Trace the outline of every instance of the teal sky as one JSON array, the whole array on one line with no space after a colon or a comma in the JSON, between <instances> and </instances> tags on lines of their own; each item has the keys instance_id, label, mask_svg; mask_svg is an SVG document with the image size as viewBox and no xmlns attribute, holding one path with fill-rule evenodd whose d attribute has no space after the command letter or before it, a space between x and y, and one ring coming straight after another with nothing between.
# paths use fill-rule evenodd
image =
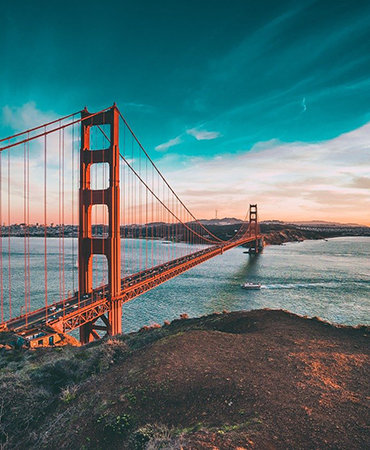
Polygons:
<instances>
[{"instance_id":1,"label":"teal sky","mask_svg":"<svg viewBox=\"0 0 370 450\"><path fill-rule=\"evenodd\" d=\"M200 158L203 164L220 157L241 156L253 149L266 148L266 142L311 144L330 140L361 127L370 121L370 1L250 1L246 0L126 1L34 1L10 1L1 3L0 50L0 107L15 112L30 103L39 113L54 117L82 109L86 104L91 112L116 102L144 145L165 168L187 167L191 158ZM18 127L3 114L0 125L0 136L6 136ZM190 187L182 186L183 194L191 201ZM351 176L368 177L364 173Z\"/></svg>"}]
</instances>

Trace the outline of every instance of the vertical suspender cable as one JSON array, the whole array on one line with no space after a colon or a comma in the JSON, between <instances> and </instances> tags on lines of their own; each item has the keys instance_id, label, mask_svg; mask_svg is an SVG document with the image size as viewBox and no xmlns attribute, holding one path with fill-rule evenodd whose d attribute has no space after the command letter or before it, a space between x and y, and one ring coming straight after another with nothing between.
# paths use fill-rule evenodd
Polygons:
<instances>
[{"instance_id":1,"label":"vertical suspender cable","mask_svg":"<svg viewBox=\"0 0 370 450\"><path fill-rule=\"evenodd\" d=\"M104 283L104 271L102 267L100 271L102 279L98 279L99 275L98 264L98 258L92 255L93 275L93 280L95 277L95 282L93 281L93 286L102 286ZM98 214L98 210L99 206L96 205L94 208L94 214L95 232L90 233L94 239L99 237L99 229L98 225L99 221ZM94 176L94 185L96 185L98 178L98 168L95 163L91 168L91 172L90 175L92 180ZM104 224L102 224L102 235L104 238ZM91 216L93 210L91 208ZM103 172L103 178L104 176L104 170ZM104 246L104 240L103 242L103 248ZM104 197L104 192L102 196ZM103 200L104 203L104 198ZM92 216L91 219L92 221Z\"/></svg>"},{"instance_id":2,"label":"vertical suspender cable","mask_svg":"<svg viewBox=\"0 0 370 450\"><path fill-rule=\"evenodd\" d=\"M142 220L142 213L141 215L142 209L142 200L141 196L142 188L141 183L138 182L138 201L139 217L138 221L139 225L139 231L138 229L139 237L139 270L141 273L142 269L142 238L141 234ZM139 172L141 175L141 153L143 152L139 152Z\"/></svg>"},{"instance_id":3,"label":"vertical suspender cable","mask_svg":"<svg viewBox=\"0 0 370 450\"><path fill-rule=\"evenodd\" d=\"M136 258L136 268L135 272L139 272L140 271L139 266L139 259L137 256L136 250L140 247L137 244L137 236L138 238L136 223L137 225L137 191L138 185L137 178L133 176L134 183L134 187L133 194L134 195L133 200L134 209L133 212L134 218L133 222L134 228L135 238L133 242L134 246L133 247L133 251ZM133 163L134 163L136 159L134 155L135 155L134 150L134 143L133 145Z\"/></svg>"},{"instance_id":4,"label":"vertical suspender cable","mask_svg":"<svg viewBox=\"0 0 370 450\"><path fill-rule=\"evenodd\" d=\"M78 134L77 148L78 150L76 158L77 162L77 167L76 176L77 174L76 183L76 194L78 199L77 204L77 219L76 234L78 238L80 231L79 214L79 189L81 182L81 174L80 170L81 168L80 164L81 164L80 160L81 146L82 142L81 139L81 128ZM79 262L78 251L76 257L77 265L77 281L76 285L77 289L77 300L78 308L80 307L81 293L79 283L79 268L80 260ZM82 128L83 124L78 125Z\"/></svg>"},{"instance_id":5,"label":"vertical suspender cable","mask_svg":"<svg viewBox=\"0 0 370 450\"><path fill-rule=\"evenodd\" d=\"M123 215L123 219L121 223L123 224L123 233L124 231L123 238L124 236L123 245L123 274L125 277L126 273L126 234L127 226L126 221L127 215L126 208L127 204L126 199L127 192L126 181L126 168L125 164L122 164L122 176L120 179L120 183L122 188L121 191L123 194L122 198L123 200L123 205L121 211ZM125 124L123 130L123 154L126 158L125 146L126 148L126 139ZM122 239L121 244L122 246Z\"/></svg>"},{"instance_id":6,"label":"vertical suspender cable","mask_svg":"<svg viewBox=\"0 0 370 450\"><path fill-rule=\"evenodd\" d=\"M131 254L132 262L132 268L134 265L134 229L133 225L134 223L134 176L132 172L131 174L131 181L132 185L131 192L131 227L132 233L131 246L131 250L132 256ZM132 156L132 161L134 161L134 155L133 138L131 138L132 140L131 144ZM134 269L133 272L135 271Z\"/></svg>"},{"instance_id":7,"label":"vertical suspender cable","mask_svg":"<svg viewBox=\"0 0 370 450\"><path fill-rule=\"evenodd\" d=\"M98 206L94 205L91 208L91 228L92 226L91 237L93 239L98 238L98 233L99 229L98 224ZM98 262L96 257L92 254L93 248L91 241L92 267L92 281L93 287L100 285L100 279L98 282L98 270L97 266ZM98 180L97 171L97 166L93 163L90 167L90 204L92 204L92 190L95 185L96 189L97 178ZM92 162L92 148L97 148L97 145L95 128L91 127L90 132L92 133L91 140L92 144L90 146L90 157ZM95 225L95 232L93 229L93 221ZM103 281L104 279L104 274L102 273ZM104 227L102 224L102 228Z\"/></svg>"},{"instance_id":8,"label":"vertical suspender cable","mask_svg":"<svg viewBox=\"0 0 370 450\"><path fill-rule=\"evenodd\" d=\"M123 235L124 239L123 243L124 261L124 276L127 276L129 269L128 246L127 242L128 236L128 215L129 211L128 206L128 188L129 184L128 179L128 171L125 164L122 164L123 168L123 179L122 181L124 205L123 204L124 222ZM124 140L125 158L127 153L126 146L127 148L127 139L125 136ZM121 243L122 246L122 240Z\"/></svg>"},{"instance_id":9,"label":"vertical suspender cable","mask_svg":"<svg viewBox=\"0 0 370 450\"><path fill-rule=\"evenodd\" d=\"M157 218L158 223L157 230L157 237L158 241L157 250L157 259L156 264L160 264L161 262L161 245L160 247L159 242L161 235L161 221L160 208L160 204L158 200L156 201L157 205L157 214L158 220ZM157 175L157 192L158 198L160 197L159 178Z\"/></svg>"},{"instance_id":10,"label":"vertical suspender cable","mask_svg":"<svg viewBox=\"0 0 370 450\"><path fill-rule=\"evenodd\" d=\"M106 256L106 242L105 240L108 235L108 238L111 233L109 219L109 207L105 204L106 200L105 189L110 186L114 182L110 178L110 164L108 167L108 175L107 173L106 166L104 166L103 171L103 204L102 208L103 236L103 256L101 259L102 263L103 283L105 284L109 282L109 273L108 262ZM104 135L101 135L101 144L100 148L105 148L107 144L105 141ZM103 124L105 124L105 113L103 113Z\"/></svg>"},{"instance_id":11,"label":"vertical suspender cable","mask_svg":"<svg viewBox=\"0 0 370 450\"><path fill-rule=\"evenodd\" d=\"M148 268L148 197L149 199L148 193L148 189L145 189L146 196L145 203L145 262L146 260L145 266L146 271ZM148 185L148 161L146 157L146 182Z\"/></svg>"},{"instance_id":12,"label":"vertical suspender cable","mask_svg":"<svg viewBox=\"0 0 370 450\"><path fill-rule=\"evenodd\" d=\"M62 285L61 262L61 129L59 129L58 134L58 255L59 277L59 301L63 300L62 299ZM59 124L60 126L60 121Z\"/></svg>"},{"instance_id":13,"label":"vertical suspender cable","mask_svg":"<svg viewBox=\"0 0 370 450\"><path fill-rule=\"evenodd\" d=\"M30 234L29 230L30 218L30 145L28 140L27 147L27 208L26 212L27 218L27 267L28 289L28 295L29 311L31 311L31 289L30 266Z\"/></svg>"},{"instance_id":14,"label":"vertical suspender cable","mask_svg":"<svg viewBox=\"0 0 370 450\"><path fill-rule=\"evenodd\" d=\"M131 257L130 250L130 248L132 244L132 239L130 239L131 231L132 230L131 223L131 213L132 203L131 201L132 197L131 176L132 176L131 172L128 168L127 171L127 208L128 206L127 215L127 230L128 242L127 246L128 262L128 270L130 275L134 269L132 269L133 265L133 261ZM127 156L129 156L130 148L129 149L129 144L127 141Z\"/></svg>"},{"instance_id":15,"label":"vertical suspender cable","mask_svg":"<svg viewBox=\"0 0 370 450\"><path fill-rule=\"evenodd\" d=\"M101 273L102 279L98 281L98 268L97 266L98 262L98 258L93 255L92 258L93 258L92 262L93 268L92 266L93 274L93 286L103 285L104 283L104 273ZM98 206L94 206L96 207L91 207L94 212L94 217L95 229L94 233L92 230L92 238L97 238L98 236ZM92 181L94 177L94 183L96 187L96 185L98 177L97 174L97 167L96 165L92 165L91 170L91 179ZM105 225L102 225L102 230L104 226ZM101 234L104 234L103 230ZM100 271L103 272L103 270Z\"/></svg>"},{"instance_id":16,"label":"vertical suspender cable","mask_svg":"<svg viewBox=\"0 0 370 450\"><path fill-rule=\"evenodd\" d=\"M72 262L71 266L72 284L72 294L74 297L75 289L75 241L74 226L75 228L74 219L74 197L75 191L74 193L75 183L75 173L74 175L75 167L75 153L74 149L75 143L75 127L73 123L72 128L72 159L71 163L72 167L71 182L71 204L72 212L71 210L72 234ZM72 119L74 121L74 115Z\"/></svg>"},{"instance_id":17,"label":"vertical suspender cable","mask_svg":"<svg viewBox=\"0 0 370 450\"><path fill-rule=\"evenodd\" d=\"M10 150L8 153L8 187L8 193L7 191L8 197L7 211L8 219L8 280L9 298L8 296L9 304L9 319L13 318L12 317L11 291L11 222L11 201L10 190L11 182L10 184L11 178L11 167Z\"/></svg>"},{"instance_id":18,"label":"vertical suspender cable","mask_svg":"<svg viewBox=\"0 0 370 450\"><path fill-rule=\"evenodd\" d=\"M105 222L106 218L105 211L106 213L105 198L106 176L106 171L104 166L102 175L103 181L103 206L100 208L96 206L95 208L96 212L96 225L97 227L98 208L101 212L102 222L102 251L103 255L100 257L102 269L101 268L102 275L102 284L106 284L105 267L105 258L106 260L105 251ZM95 147L93 148L98 148L97 135L96 133L94 134L95 140ZM96 179L95 183L97 183L98 176L97 167L96 165L95 174ZM98 274L96 274L96 284L98 284L98 279L97 281ZM103 125L104 123L104 112L103 114ZM95 266L97 268L97 260Z\"/></svg>"},{"instance_id":19,"label":"vertical suspender cable","mask_svg":"<svg viewBox=\"0 0 370 450\"><path fill-rule=\"evenodd\" d=\"M87 271L88 270L90 270L90 266L91 264L91 268L92 278L93 278L93 266L94 262L93 249L93 234L92 213L92 206L91 207L90 212L90 219L89 223L90 227L90 230L88 230L88 234L90 238L90 252ZM90 166L89 170L90 174L89 179L89 184L90 204L91 206L92 205L92 194L91 185L92 171L92 155L91 144L94 146L94 143L92 144L91 133L92 129L92 127L90 127L89 132L89 148L90 154L89 152L90 160ZM95 234L96 232L96 226L95 228ZM94 137L94 133L93 135L92 137ZM93 284L93 279L92 281Z\"/></svg>"},{"instance_id":20,"label":"vertical suspender cable","mask_svg":"<svg viewBox=\"0 0 370 450\"><path fill-rule=\"evenodd\" d=\"M65 291L65 244L64 233L65 211L65 140L64 127L62 130L62 290L63 310L64 313Z\"/></svg>"},{"instance_id":21,"label":"vertical suspender cable","mask_svg":"<svg viewBox=\"0 0 370 450\"><path fill-rule=\"evenodd\" d=\"M161 251L161 263L164 263L164 251L165 251L163 243L164 239L164 210L162 205L160 204L159 209L160 207L161 221L161 247L160 245ZM163 193L164 189L164 184L163 186L159 186L160 180L158 177L159 192L160 192L159 198L162 198L162 201L164 201L164 197Z\"/></svg>"},{"instance_id":22,"label":"vertical suspender cable","mask_svg":"<svg viewBox=\"0 0 370 450\"><path fill-rule=\"evenodd\" d=\"M154 197L152 193L151 195L151 222L152 224L151 229L152 233L151 252L151 263L153 267L154 265L154 222L155 224L154 215ZM152 181L152 190L154 190L154 170L152 166L152 171L151 175Z\"/></svg>"},{"instance_id":23,"label":"vertical suspender cable","mask_svg":"<svg viewBox=\"0 0 370 450\"><path fill-rule=\"evenodd\" d=\"M0 152L0 286L1 308L1 323L3 323L4 319L4 302L3 281L3 238L2 234L3 229L2 216L2 152Z\"/></svg>"},{"instance_id":24,"label":"vertical suspender cable","mask_svg":"<svg viewBox=\"0 0 370 450\"><path fill-rule=\"evenodd\" d=\"M45 133L44 138L44 279L45 311L45 315L47 319L48 295L47 264L47 136ZM46 126L45 129L46 132Z\"/></svg>"},{"instance_id":25,"label":"vertical suspender cable","mask_svg":"<svg viewBox=\"0 0 370 450\"><path fill-rule=\"evenodd\" d=\"M175 252L176 248L175 241L175 220L173 217L171 220L171 227L172 245L172 254L171 259L175 259ZM175 210L174 206L174 199L173 195L171 195L172 203L171 210L173 211Z\"/></svg>"},{"instance_id":26,"label":"vertical suspender cable","mask_svg":"<svg viewBox=\"0 0 370 450\"><path fill-rule=\"evenodd\" d=\"M126 196L126 184L125 186L126 179L125 174L126 170L125 168L125 164L121 164L122 175L120 178L121 193L120 201L122 201L121 210L121 216L122 214L121 223L121 227L123 224L123 264L121 267L121 271L123 268L123 277L126 273L126 241L125 237L126 227L126 200L125 202ZM125 125L123 128L123 154L125 158ZM121 239L120 244L122 246L122 241ZM122 252L122 248L121 246L121 254ZM121 235L121 229L120 232Z\"/></svg>"},{"instance_id":27,"label":"vertical suspender cable","mask_svg":"<svg viewBox=\"0 0 370 450\"><path fill-rule=\"evenodd\" d=\"M27 247L26 238L27 240L26 229L26 186L27 182L26 177L26 150L27 144L25 141L24 145L23 160L23 219L24 225L23 223L24 245L24 299L24 303L26 318L26 326L27 324L27 312L28 308L27 289Z\"/></svg>"}]
</instances>

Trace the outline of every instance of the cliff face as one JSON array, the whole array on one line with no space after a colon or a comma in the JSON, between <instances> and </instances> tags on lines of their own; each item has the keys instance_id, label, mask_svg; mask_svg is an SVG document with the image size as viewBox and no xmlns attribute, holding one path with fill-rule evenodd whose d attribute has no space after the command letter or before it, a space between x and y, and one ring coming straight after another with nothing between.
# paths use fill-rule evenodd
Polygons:
<instances>
[{"instance_id":1,"label":"cliff face","mask_svg":"<svg viewBox=\"0 0 370 450\"><path fill-rule=\"evenodd\" d=\"M307 319L281 311L260 310L256 311L215 314L197 319L177 320L168 325L106 340L78 348L69 347L31 351L25 349L0 351L0 390L1 406L0 437L3 448L37 449L41 448L94 449L102 448L127 449L154 448L219 449L252 448L256 449L317 448L366 448L366 394L369 375L369 351L366 328L336 327L316 319Z\"/></svg>"}]
</instances>

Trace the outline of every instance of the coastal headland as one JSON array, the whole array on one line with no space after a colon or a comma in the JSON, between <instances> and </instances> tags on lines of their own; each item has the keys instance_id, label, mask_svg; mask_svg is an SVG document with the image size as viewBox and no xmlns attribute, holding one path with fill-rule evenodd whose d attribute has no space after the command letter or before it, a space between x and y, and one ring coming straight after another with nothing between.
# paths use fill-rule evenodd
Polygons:
<instances>
[{"instance_id":1,"label":"coastal headland","mask_svg":"<svg viewBox=\"0 0 370 450\"><path fill-rule=\"evenodd\" d=\"M3 448L134 449L149 448L220 449L292 449L327 448L356 449L367 448L367 431L368 405L366 399L369 375L368 327L335 326L315 318L301 317L281 310L257 310L217 313L191 320L185 315L179 320L143 328L138 332L106 339L81 347L45 348L32 351L14 347L14 335L2 334L0 356L1 421L0 436Z\"/></svg>"}]
</instances>

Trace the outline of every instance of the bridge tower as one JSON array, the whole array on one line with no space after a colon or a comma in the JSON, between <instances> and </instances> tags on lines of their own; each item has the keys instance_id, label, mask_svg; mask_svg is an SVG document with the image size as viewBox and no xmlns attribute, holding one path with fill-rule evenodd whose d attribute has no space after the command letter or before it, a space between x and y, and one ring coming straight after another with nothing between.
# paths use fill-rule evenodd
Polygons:
<instances>
[{"instance_id":1,"label":"bridge tower","mask_svg":"<svg viewBox=\"0 0 370 450\"><path fill-rule=\"evenodd\" d=\"M253 253L257 254L262 250L263 244L257 236L259 235L258 215L257 208L257 204L250 204L249 207L249 226L250 234L251 236L255 236L254 246L255 247L250 249L251 253Z\"/></svg>"},{"instance_id":2,"label":"bridge tower","mask_svg":"<svg viewBox=\"0 0 370 450\"><path fill-rule=\"evenodd\" d=\"M85 108L81 113L82 118L81 127L80 172L79 207L79 252L78 259L79 293L81 299L84 294L92 293L93 287L93 275L92 266L94 254L106 255L108 265L108 292L110 303L108 317L101 317L106 326L95 325L96 319L81 326L80 331L80 343L86 343L98 337L96 330L104 330L111 335L121 333L122 302L118 298L121 290L120 279L120 198L119 175L119 111L115 105L108 110L92 116ZM92 236L92 205L106 205L108 209L109 224L108 235L100 238ZM91 189L91 170L92 164L108 163L109 167L109 186L105 189L96 190ZM93 126L109 125L110 131L107 135L111 143L108 148L93 150L90 145L90 133Z\"/></svg>"}]
</instances>

